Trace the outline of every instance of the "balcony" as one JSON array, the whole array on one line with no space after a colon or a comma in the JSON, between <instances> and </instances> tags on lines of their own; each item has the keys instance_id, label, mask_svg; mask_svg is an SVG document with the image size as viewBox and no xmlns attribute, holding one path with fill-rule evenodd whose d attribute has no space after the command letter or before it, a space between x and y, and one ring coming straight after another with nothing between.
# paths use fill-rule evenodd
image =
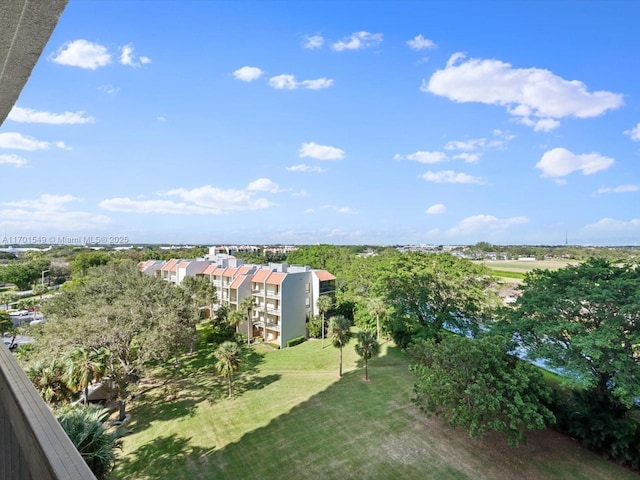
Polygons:
<instances>
[{"instance_id":1,"label":"balcony","mask_svg":"<svg viewBox=\"0 0 640 480\"><path fill-rule=\"evenodd\" d=\"M10 352L2 346L0 350L0 439L0 479L5 480L13 479L38 480L96 480L94 476L68 437Z\"/></svg>"},{"instance_id":2,"label":"balcony","mask_svg":"<svg viewBox=\"0 0 640 480\"><path fill-rule=\"evenodd\" d=\"M269 298L279 299L280 297L280 296L279 292L266 291L266 297Z\"/></svg>"}]
</instances>

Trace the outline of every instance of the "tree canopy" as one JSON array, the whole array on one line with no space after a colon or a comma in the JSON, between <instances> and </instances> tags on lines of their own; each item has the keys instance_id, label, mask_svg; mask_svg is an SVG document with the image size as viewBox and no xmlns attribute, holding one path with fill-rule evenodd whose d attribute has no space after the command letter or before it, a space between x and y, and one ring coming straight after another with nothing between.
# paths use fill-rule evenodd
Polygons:
<instances>
[{"instance_id":1,"label":"tree canopy","mask_svg":"<svg viewBox=\"0 0 640 480\"><path fill-rule=\"evenodd\" d=\"M477 334L481 325L488 323L491 317L491 307L497 305L497 297L488 289L494 281L491 272L485 267L449 254L427 254L414 252L391 254L387 261L380 265L381 270L376 277L377 282L373 287L373 292L395 310L391 332L399 346L406 346L412 337L421 331L425 332L429 337L439 339L445 328L472 335Z\"/></svg>"},{"instance_id":2,"label":"tree canopy","mask_svg":"<svg viewBox=\"0 0 640 480\"><path fill-rule=\"evenodd\" d=\"M551 366L561 368L576 375L588 387L629 408L640 396L640 378L637 373L640 366L640 267L627 265L617 266L604 259L591 259L577 266L570 266L556 271L536 270L526 276L521 288L523 293L518 299L508 317L510 330L528 351L529 358L546 360Z\"/></svg>"},{"instance_id":3,"label":"tree canopy","mask_svg":"<svg viewBox=\"0 0 640 480\"><path fill-rule=\"evenodd\" d=\"M555 418L542 401L549 401L550 391L538 369L532 365L506 353L506 343L502 337L486 337L478 341L448 333L439 344L432 340L417 340L410 349L417 362L410 368L416 376L414 390L416 403L424 410L447 418L453 426L461 426L475 439L489 430L494 430L504 435L510 445L516 445L525 438L525 431L543 428Z\"/></svg>"},{"instance_id":4,"label":"tree canopy","mask_svg":"<svg viewBox=\"0 0 640 480\"><path fill-rule=\"evenodd\" d=\"M124 262L117 264L112 263L89 270L85 280L53 297L44 304L43 309L49 320L44 324L37 338L35 355L45 359L63 355L79 347L84 347L95 350L104 348L110 352L107 374L121 403L121 416L124 416L124 406L130 384L137 381L147 362L154 360L163 361L191 346L195 339L195 324L198 318L196 305L193 300L185 291L159 279L140 274L132 262Z\"/></svg>"}]
</instances>

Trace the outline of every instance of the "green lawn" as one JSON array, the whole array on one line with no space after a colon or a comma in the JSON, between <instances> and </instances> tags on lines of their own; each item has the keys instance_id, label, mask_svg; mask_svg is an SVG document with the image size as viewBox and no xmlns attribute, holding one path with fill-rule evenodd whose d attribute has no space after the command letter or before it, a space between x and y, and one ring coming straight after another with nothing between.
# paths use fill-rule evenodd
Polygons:
<instances>
[{"instance_id":1,"label":"green lawn","mask_svg":"<svg viewBox=\"0 0 640 480\"><path fill-rule=\"evenodd\" d=\"M352 343L345 348L345 376L338 378L338 350L316 339L285 350L273 350L263 346L254 346L247 369L236 380L236 396L228 400L224 382L213 374L211 352L204 349L186 360L176 373L177 398L167 401L163 385L150 389L129 406L134 419L130 426L133 433L125 438L123 451L114 477L121 479L352 479L586 479L638 479L637 475L597 457L566 438L551 431L537 432L526 446L511 450L498 435L472 441L460 430L452 430L438 418L428 418L410 403L412 381L405 354L389 344L383 345L381 357L370 361L370 381L366 382Z\"/></svg>"}]
</instances>

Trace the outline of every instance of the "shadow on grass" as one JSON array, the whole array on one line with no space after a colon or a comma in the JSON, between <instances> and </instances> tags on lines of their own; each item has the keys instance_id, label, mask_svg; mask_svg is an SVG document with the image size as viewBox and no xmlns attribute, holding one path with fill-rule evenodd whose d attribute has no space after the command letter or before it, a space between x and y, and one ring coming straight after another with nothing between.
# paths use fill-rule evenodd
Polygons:
<instances>
[{"instance_id":1,"label":"shadow on grass","mask_svg":"<svg viewBox=\"0 0 640 480\"><path fill-rule=\"evenodd\" d=\"M155 378L160 383L142 391L130 408L133 415L132 429L138 431L148 428L152 422L167 421L183 417L191 417L195 415L197 405L203 401L216 402L228 397L228 386L226 377L219 376L214 368L215 359L213 355L215 345L202 343L197 351L190 355L186 355L172 365L156 371ZM264 360L264 354L249 348L244 348L241 369L234 375L233 388L233 396L237 397L248 391L261 389L281 378L279 374L258 376L259 366Z\"/></svg>"},{"instance_id":2,"label":"shadow on grass","mask_svg":"<svg viewBox=\"0 0 640 480\"><path fill-rule=\"evenodd\" d=\"M177 471L192 469L198 470L209 462L209 457L216 447L206 448L190 446L190 438L180 437L175 434L171 435L158 437L143 445L126 457L119 460L116 478L123 479L138 479L142 478L165 479L175 478Z\"/></svg>"}]
</instances>

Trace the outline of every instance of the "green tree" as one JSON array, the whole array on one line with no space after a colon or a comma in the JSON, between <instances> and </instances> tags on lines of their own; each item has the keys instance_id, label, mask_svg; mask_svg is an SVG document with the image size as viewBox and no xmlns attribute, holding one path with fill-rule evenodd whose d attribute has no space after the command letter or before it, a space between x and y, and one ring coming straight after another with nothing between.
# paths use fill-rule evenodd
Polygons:
<instances>
[{"instance_id":1,"label":"green tree","mask_svg":"<svg viewBox=\"0 0 640 480\"><path fill-rule=\"evenodd\" d=\"M92 382L96 382L101 380L107 372L109 352L105 347L96 350L92 350L85 346L81 346L71 351L64 359L66 366L63 378L71 390L83 390L84 394L84 402L87 406L89 402L89 387Z\"/></svg>"},{"instance_id":2,"label":"green tree","mask_svg":"<svg viewBox=\"0 0 640 480\"><path fill-rule=\"evenodd\" d=\"M546 360L550 366L562 368L571 373L576 374L586 387L595 391L598 395L609 398L614 404L629 409L640 396L640 378L637 373L640 366L640 267L627 265L617 266L606 260L593 258L577 266L569 266L556 271L536 270L526 275L521 288L522 292L508 316L510 330L527 350L530 358Z\"/></svg>"},{"instance_id":3,"label":"green tree","mask_svg":"<svg viewBox=\"0 0 640 480\"><path fill-rule=\"evenodd\" d=\"M65 406L56 412L57 419L78 451L98 480L106 479L114 467L117 459L116 449L121 448L120 432L109 429L104 425L110 414L108 410L93 406L88 407L80 406Z\"/></svg>"},{"instance_id":4,"label":"green tree","mask_svg":"<svg viewBox=\"0 0 640 480\"><path fill-rule=\"evenodd\" d=\"M107 372L120 406L120 419L124 419L130 386L135 385L151 360L165 362L192 347L196 338L195 326L198 319L197 309L193 300L185 291L157 278L140 274L133 262L112 263L90 269L85 280L49 299L42 307L49 320L43 324L36 338L34 356L44 358L63 356L69 351L82 346L95 350L106 347L111 353L108 361Z\"/></svg>"},{"instance_id":5,"label":"green tree","mask_svg":"<svg viewBox=\"0 0 640 480\"><path fill-rule=\"evenodd\" d=\"M507 344L502 337L486 337L478 341L456 335L450 334L443 337L439 344L433 339L416 341L410 349L416 362L410 368L417 378L414 387L414 400L424 411L446 417L452 425L464 427L472 438L482 437L487 430L493 430L505 436L509 445L515 445L526 439L525 431L544 428L546 424L554 421L553 413L543 404L550 400L550 391L538 369L532 365L506 353Z\"/></svg>"},{"instance_id":6,"label":"green tree","mask_svg":"<svg viewBox=\"0 0 640 480\"><path fill-rule=\"evenodd\" d=\"M12 283L20 290L28 290L31 285L36 281L40 279L42 271L48 269L49 263L25 261L16 261L8 264L0 266L0 283Z\"/></svg>"},{"instance_id":7,"label":"green tree","mask_svg":"<svg viewBox=\"0 0 640 480\"><path fill-rule=\"evenodd\" d=\"M361 331L356 334L357 342L355 349L356 353L361 357L362 357L365 363L365 380L369 381L368 372L368 361L372 358L378 356L380 352L380 345L372 333L367 331Z\"/></svg>"},{"instance_id":8,"label":"green tree","mask_svg":"<svg viewBox=\"0 0 640 480\"><path fill-rule=\"evenodd\" d=\"M0 306L5 307L5 311L9 309L11 304L17 301L18 297L15 293L11 292L4 292L0 293Z\"/></svg>"},{"instance_id":9,"label":"green tree","mask_svg":"<svg viewBox=\"0 0 640 480\"><path fill-rule=\"evenodd\" d=\"M90 268L105 265L111 261L112 257L109 253L101 251L95 251L86 251L76 254L70 262L71 273L75 276L85 276Z\"/></svg>"},{"instance_id":10,"label":"green tree","mask_svg":"<svg viewBox=\"0 0 640 480\"><path fill-rule=\"evenodd\" d=\"M9 346L10 349L13 349L16 336L17 336L18 332L17 328L13 324L11 317L6 311L0 309L0 335L4 336L4 335L8 334L12 336Z\"/></svg>"},{"instance_id":11,"label":"green tree","mask_svg":"<svg viewBox=\"0 0 640 480\"><path fill-rule=\"evenodd\" d=\"M247 341L248 345L251 342L253 325L252 314L256 306L254 296L250 295L241 300L239 306L239 311L243 313L244 317L247 321ZM266 339L266 327L265 329L265 341Z\"/></svg>"},{"instance_id":12,"label":"green tree","mask_svg":"<svg viewBox=\"0 0 640 480\"><path fill-rule=\"evenodd\" d=\"M334 347L339 348L340 353L339 376L342 377L343 355L343 347L349 342L352 337L352 333L350 329L350 321L343 316L334 316L329 319L329 336Z\"/></svg>"},{"instance_id":13,"label":"green tree","mask_svg":"<svg viewBox=\"0 0 640 480\"><path fill-rule=\"evenodd\" d=\"M387 306L383 298L379 297L370 297L367 302L367 308L370 313L375 317L376 321L376 339L379 343L380 340L381 326L381 318L386 314Z\"/></svg>"},{"instance_id":14,"label":"green tree","mask_svg":"<svg viewBox=\"0 0 640 480\"><path fill-rule=\"evenodd\" d=\"M42 300L43 295L48 292L48 287L40 283L37 283L33 285L32 290L33 294L37 296L39 296L40 300Z\"/></svg>"},{"instance_id":15,"label":"green tree","mask_svg":"<svg viewBox=\"0 0 640 480\"><path fill-rule=\"evenodd\" d=\"M481 325L488 323L491 317L491 308L498 304L498 298L490 288L494 282L492 272L483 265L477 265L466 259L461 259L449 254L427 254L415 252L389 254L385 263L380 265L374 290L394 309L395 319L391 326L394 339L400 346L405 347L413 336L422 334L439 340L446 329L453 329L465 334L475 336L479 331Z\"/></svg>"},{"instance_id":16,"label":"green tree","mask_svg":"<svg viewBox=\"0 0 640 480\"><path fill-rule=\"evenodd\" d=\"M69 400L73 393L69 388L63 377L64 377L65 366L62 361L54 358L49 360L40 360L35 362L31 367L26 370L27 375L44 400L49 403L56 404Z\"/></svg>"},{"instance_id":17,"label":"green tree","mask_svg":"<svg viewBox=\"0 0 640 480\"><path fill-rule=\"evenodd\" d=\"M238 343L230 341L226 341L218 346L214 353L216 360L215 367L219 375L226 377L228 382L228 388L229 398L231 398L233 394L232 388L233 374L235 372L240 368L241 360L241 349Z\"/></svg>"},{"instance_id":18,"label":"green tree","mask_svg":"<svg viewBox=\"0 0 640 480\"><path fill-rule=\"evenodd\" d=\"M187 291L188 294L192 296L198 307L208 307L210 312L210 317L213 313L213 306L217 301L215 286L210 282L208 277L204 276L186 276L180 286Z\"/></svg>"},{"instance_id":19,"label":"green tree","mask_svg":"<svg viewBox=\"0 0 640 480\"><path fill-rule=\"evenodd\" d=\"M319 312L320 312L322 320L321 334L322 338L322 348L324 348L325 332L325 315L332 309L333 305L333 298L328 295L321 295L317 300L316 304Z\"/></svg>"}]
</instances>

